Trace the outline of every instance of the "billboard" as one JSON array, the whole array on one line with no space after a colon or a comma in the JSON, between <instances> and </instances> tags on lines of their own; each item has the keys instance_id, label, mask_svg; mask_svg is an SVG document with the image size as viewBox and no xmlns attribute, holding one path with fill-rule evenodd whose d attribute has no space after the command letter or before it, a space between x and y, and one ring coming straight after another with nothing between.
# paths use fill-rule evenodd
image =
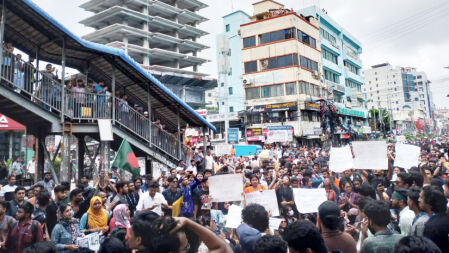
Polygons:
<instances>
[{"instance_id":1,"label":"billboard","mask_svg":"<svg viewBox=\"0 0 449 253\"><path fill-rule=\"evenodd\" d=\"M228 134L227 138L229 144L238 144L239 142L239 129L237 128L230 128L229 127L227 135Z\"/></svg>"}]
</instances>

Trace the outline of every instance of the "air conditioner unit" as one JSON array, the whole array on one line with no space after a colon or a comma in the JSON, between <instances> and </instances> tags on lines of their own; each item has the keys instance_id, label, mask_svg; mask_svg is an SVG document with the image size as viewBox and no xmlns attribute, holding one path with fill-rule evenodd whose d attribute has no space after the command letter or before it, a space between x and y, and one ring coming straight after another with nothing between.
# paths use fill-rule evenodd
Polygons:
<instances>
[{"instance_id":1,"label":"air conditioner unit","mask_svg":"<svg viewBox=\"0 0 449 253\"><path fill-rule=\"evenodd\" d=\"M246 86L248 86L252 84L250 80L246 79L243 80L243 85Z\"/></svg>"},{"instance_id":2,"label":"air conditioner unit","mask_svg":"<svg viewBox=\"0 0 449 253\"><path fill-rule=\"evenodd\" d=\"M320 73L319 72L315 70L312 75L315 79L319 80L320 76Z\"/></svg>"}]
</instances>

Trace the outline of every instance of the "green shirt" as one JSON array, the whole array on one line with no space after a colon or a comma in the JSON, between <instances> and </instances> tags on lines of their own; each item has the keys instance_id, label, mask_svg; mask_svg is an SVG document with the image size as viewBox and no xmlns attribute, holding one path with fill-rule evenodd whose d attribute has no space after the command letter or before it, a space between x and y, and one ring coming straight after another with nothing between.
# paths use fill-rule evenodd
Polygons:
<instances>
[{"instance_id":1,"label":"green shirt","mask_svg":"<svg viewBox=\"0 0 449 253\"><path fill-rule=\"evenodd\" d=\"M380 231L375 234L374 236L366 238L363 243L362 249L361 249L360 253L394 253L394 249L395 245L403 236L389 230L383 230L385 231Z\"/></svg>"}]
</instances>

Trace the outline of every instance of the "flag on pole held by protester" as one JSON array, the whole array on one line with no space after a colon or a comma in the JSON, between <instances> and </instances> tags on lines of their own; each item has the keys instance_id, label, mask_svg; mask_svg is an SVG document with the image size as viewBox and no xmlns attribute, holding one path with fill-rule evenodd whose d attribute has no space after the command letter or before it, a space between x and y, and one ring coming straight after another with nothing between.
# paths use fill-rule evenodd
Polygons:
<instances>
[{"instance_id":1,"label":"flag on pole held by protester","mask_svg":"<svg viewBox=\"0 0 449 253\"><path fill-rule=\"evenodd\" d=\"M123 140L117 152L111 165L111 168L116 167L120 169L120 170L124 170L130 172L133 176L133 178L139 177L140 173L138 161L130 145L125 138Z\"/></svg>"},{"instance_id":2,"label":"flag on pole held by protester","mask_svg":"<svg viewBox=\"0 0 449 253\"><path fill-rule=\"evenodd\" d=\"M179 216L179 215L181 211L181 207L183 203L183 197L182 195L179 199L174 202L173 201L172 208L172 216L175 217Z\"/></svg>"}]
</instances>

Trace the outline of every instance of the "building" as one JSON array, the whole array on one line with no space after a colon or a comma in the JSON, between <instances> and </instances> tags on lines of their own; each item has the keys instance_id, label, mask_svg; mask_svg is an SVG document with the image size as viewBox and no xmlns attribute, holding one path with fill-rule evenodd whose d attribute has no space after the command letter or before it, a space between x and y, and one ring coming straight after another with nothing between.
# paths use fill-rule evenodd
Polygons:
<instances>
[{"instance_id":1,"label":"building","mask_svg":"<svg viewBox=\"0 0 449 253\"><path fill-rule=\"evenodd\" d=\"M198 0L186 0L178 1L160 0L144 1L140 0L122 1L89 0L80 7L95 14L81 21L80 23L95 29L95 31L82 37L86 40L122 49L181 98L195 108L205 106L205 90L216 86L216 80L208 78L208 74L198 73L198 67L209 60L197 56L198 52L209 47L197 42L197 39L209 33L197 28L198 24L208 20L197 13L199 9L207 8L207 5Z\"/></svg>"},{"instance_id":2,"label":"building","mask_svg":"<svg viewBox=\"0 0 449 253\"><path fill-rule=\"evenodd\" d=\"M0 161L6 161L10 158L14 160L19 157L20 158L24 158L24 155L22 151L22 138L25 133L25 126L24 126L8 117L0 113Z\"/></svg>"},{"instance_id":3,"label":"building","mask_svg":"<svg viewBox=\"0 0 449 253\"><path fill-rule=\"evenodd\" d=\"M247 142L278 142L293 141L295 136L303 141L318 140L321 132L321 116L319 100L326 99L327 93L324 84L320 81L320 76L323 71L321 61L321 47L319 37L319 22L313 15L306 18L289 9L285 9L284 5L270 0L253 3L254 12L250 22L240 26L243 47L242 52L243 83L245 88L246 130Z\"/></svg>"},{"instance_id":4,"label":"building","mask_svg":"<svg viewBox=\"0 0 449 253\"><path fill-rule=\"evenodd\" d=\"M218 36L217 43L217 55L219 70L221 65L225 65L224 61L229 62L229 67L226 72L218 76L218 82L219 106L219 111L221 114L231 112L238 112L245 109L245 104L243 82L242 78L243 70L241 67L242 59L242 43L240 33L240 25L250 22L250 16L246 13L240 10L239 10L223 16L223 28L224 32ZM224 43L228 49L223 56L223 44ZM225 108L226 99L228 103L227 108ZM220 43L220 40L226 40L226 42Z\"/></svg>"},{"instance_id":5,"label":"building","mask_svg":"<svg viewBox=\"0 0 449 253\"><path fill-rule=\"evenodd\" d=\"M363 66L360 57L362 50L362 45L356 38L331 18L325 10L314 5L299 11L303 16L307 17L311 16L317 19L319 24L319 36L321 47L321 55L323 72L321 73L322 79L332 95L328 98L336 107L342 123L346 127L350 121L352 127L360 133L363 125L367 123L368 112L367 111L365 98L362 87L364 83L361 70Z\"/></svg>"},{"instance_id":6,"label":"building","mask_svg":"<svg viewBox=\"0 0 449 253\"><path fill-rule=\"evenodd\" d=\"M365 91L367 96L368 108L383 108L388 110L392 116L393 123L393 127L402 131L415 131L414 126L414 122L422 121L421 125L432 126L432 122L434 106L431 92L429 86L430 82L424 72L418 72L416 68L408 67L394 67L388 63L374 65L373 67L364 71L365 83Z\"/></svg>"}]
</instances>

